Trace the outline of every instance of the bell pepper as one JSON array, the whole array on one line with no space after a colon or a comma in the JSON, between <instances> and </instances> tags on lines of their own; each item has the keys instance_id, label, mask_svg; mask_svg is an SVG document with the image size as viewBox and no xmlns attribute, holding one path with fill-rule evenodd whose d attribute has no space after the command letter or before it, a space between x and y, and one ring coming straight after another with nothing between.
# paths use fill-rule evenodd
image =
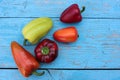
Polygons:
<instances>
[{"instance_id":1,"label":"bell pepper","mask_svg":"<svg viewBox=\"0 0 120 80\"><path fill-rule=\"evenodd\" d=\"M39 73L35 71L38 67L39 68L40 65L35 58L36 57L34 57L26 50L19 44L17 42L13 41L12 43L11 41L11 48L12 54L16 64L17 64L17 66L19 70L24 77L27 77L31 75L32 74L36 74L34 75L40 76L44 74L44 72Z\"/></svg>"},{"instance_id":2,"label":"bell pepper","mask_svg":"<svg viewBox=\"0 0 120 80\"><path fill-rule=\"evenodd\" d=\"M81 14L85 9L84 5L82 9L80 12L79 6L77 4L73 4L71 5L66 9L63 11L60 17L60 21L64 22L65 23L70 23L79 22L83 19L82 18Z\"/></svg>"},{"instance_id":3,"label":"bell pepper","mask_svg":"<svg viewBox=\"0 0 120 80\"><path fill-rule=\"evenodd\" d=\"M45 36L52 27L53 24L52 19L51 19L47 17L43 17L41 18L37 18L28 23L24 28L23 27L22 33L25 39L24 40L24 45L26 45L26 41L28 41L32 44L36 44L43 36Z\"/></svg>"},{"instance_id":4,"label":"bell pepper","mask_svg":"<svg viewBox=\"0 0 120 80\"><path fill-rule=\"evenodd\" d=\"M49 39L45 39L41 41L36 47L34 51L35 53L36 58L39 62L48 63L49 63L55 60L58 55L58 48L57 44L53 41Z\"/></svg>"},{"instance_id":5,"label":"bell pepper","mask_svg":"<svg viewBox=\"0 0 120 80\"><path fill-rule=\"evenodd\" d=\"M78 33L77 29L73 26L71 26L69 27L63 28L56 31L55 31L53 35L54 39L60 42L64 42L67 43L71 42L75 42L79 36Z\"/></svg>"}]
</instances>

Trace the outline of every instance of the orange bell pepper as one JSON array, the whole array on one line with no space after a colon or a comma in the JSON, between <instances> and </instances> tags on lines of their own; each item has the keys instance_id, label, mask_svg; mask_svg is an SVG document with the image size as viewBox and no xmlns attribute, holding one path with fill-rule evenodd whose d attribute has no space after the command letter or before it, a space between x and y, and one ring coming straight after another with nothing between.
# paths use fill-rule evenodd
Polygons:
<instances>
[{"instance_id":1,"label":"orange bell pepper","mask_svg":"<svg viewBox=\"0 0 120 80\"><path fill-rule=\"evenodd\" d=\"M64 28L58 30L54 32L53 37L56 41L62 42L66 43L75 42L78 38L79 37L78 32L76 28L77 27L71 26Z\"/></svg>"},{"instance_id":2,"label":"orange bell pepper","mask_svg":"<svg viewBox=\"0 0 120 80\"><path fill-rule=\"evenodd\" d=\"M19 44L17 42L13 41L12 43L11 41L11 48L13 57L17 65L19 70L24 77L27 77L31 75L32 74L34 74L40 76L44 74L44 72L39 73L38 74L35 70L39 68L40 65L34 57L33 55L32 55Z\"/></svg>"}]
</instances>

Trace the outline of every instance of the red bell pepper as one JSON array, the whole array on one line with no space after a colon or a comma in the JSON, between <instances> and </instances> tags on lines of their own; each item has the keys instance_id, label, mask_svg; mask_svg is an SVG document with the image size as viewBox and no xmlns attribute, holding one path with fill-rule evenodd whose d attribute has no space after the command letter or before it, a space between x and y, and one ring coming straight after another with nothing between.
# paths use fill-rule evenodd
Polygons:
<instances>
[{"instance_id":1,"label":"red bell pepper","mask_svg":"<svg viewBox=\"0 0 120 80\"><path fill-rule=\"evenodd\" d=\"M76 4L72 4L72 5L68 7L68 8L63 11L60 17L60 20L65 23L70 23L79 22L83 19L82 18L81 14L85 9L84 5L82 9L80 12L79 6Z\"/></svg>"},{"instance_id":2,"label":"red bell pepper","mask_svg":"<svg viewBox=\"0 0 120 80\"><path fill-rule=\"evenodd\" d=\"M70 26L70 27L60 29L54 32L53 36L55 40L59 41L60 42L67 42L65 43L71 42L75 42L77 39L79 35L78 34L77 30L74 26Z\"/></svg>"},{"instance_id":3,"label":"red bell pepper","mask_svg":"<svg viewBox=\"0 0 120 80\"><path fill-rule=\"evenodd\" d=\"M36 59L40 62L49 63L56 59L56 58L58 54L58 48L57 44L53 41L49 39L45 39L39 43L36 47L34 51L36 56Z\"/></svg>"},{"instance_id":4,"label":"red bell pepper","mask_svg":"<svg viewBox=\"0 0 120 80\"><path fill-rule=\"evenodd\" d=\"M34 75L40 76L44 74L44 72L40 73L38 73L35 71L38 67L39 68L40 65L34 57L26 50L19 44L17 42L13 41L12 43L11 41L11 48L13 57L17 65L19 70L24 77L27 77L31 75L32 74L36 74Z\"/></svg>"}]
</instances>

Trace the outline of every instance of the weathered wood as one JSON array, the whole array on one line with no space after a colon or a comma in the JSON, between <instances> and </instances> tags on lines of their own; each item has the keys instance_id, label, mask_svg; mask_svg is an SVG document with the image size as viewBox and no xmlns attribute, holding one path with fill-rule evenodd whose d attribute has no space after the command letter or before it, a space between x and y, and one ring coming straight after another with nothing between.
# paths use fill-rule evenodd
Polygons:
<instances>
[{"instance_id":1,"label":"weathered wood","mask_svg":"<svg viewBox=\"0 0 120 80\"><path fill-rule=\"evenodd\" d=\"M0 72L1 72L0 76L0 80L54 80L106 80L119 80L120 78L120 70L79 70L82 69L102 69L106 69L110 68L114 69L116 68L120 69L120 14L120 0L0 0ZM67 26L75 26L78 30L80 36L76 42L65 44L67 43L62 43L56 42L59 46L59 54L57 58L53 63L47 64L41 63L41 65L39 69L43 69L44 70L39 70L37 71L41 71L45 70L45 75L40 77L37 77L33 75L28 78L24 78L19 72L11 54L11 52L10 45L11 41L16 41L22 45L23 43L23 37L21 33L22 28L31 20L37 17L43 17L45 16L50 17L53 19L54 25L51 31L43 38L41 39L48 38L54 40L52 36L53 32L61 28L63 28ZM74 3L78 3L79 7L86 6L86 10L85 11L82 15L83 17L83 21L79 23L70 24L66 24L59 21L60 14L69 6ZM22 46L29 51L34 55L34 51L35 45L33 46ZM49 72L44 69L52 69Z\"/></svg>"},{"instance_id":2,"label":"weathered wood","mask_svg":"<svg viewBox=\"0 0 120 80\"><path fill-rule=\"evenodd\" d=\"M52 18L54 23L54 25L52 29L47 36L43 37L45 38L49 38L53 40L52 34L57 30L61 28L63 28L67 26L74 25L78 29L79 33L80 36L76 42L67 44L57 42L57 43L59 46L59 53L58 57L53 63L49 64L42 64L41 67L44 68L119 68L120 66L119 61L120 63L120 53L119 55L120 49L120 44L119 46L120 40L120 28L119 30L120 23L119 25L120 20L118 19L110 20L112 19L84 19L83 22L74 24L65 24L60 22L58 18ZM24 19L22 18L18 19L14 18L4 18L0 19L0 52L1 50L0 59L0 66L1 68L5 67L7 68L12 67L10 68L15 68L16 66L13 59L11 54L10 45L11 41L16 41L20 43L22 46L23 41L23 37L21 33L21 31L25 24L27 24L29 21L33 19L34 18L28 18ZM34 49L35 45L33 46L23 46L28 50L34 55Z\"/></svg>"},{"instance_id":3,"label":"weathered wood","mask_svg":"<svg viewBox=\"0 0 120 80\"><path fill-rule=\"evenodd\" d=\"M120 74L119 76L120 70L116 71L112 70L110 71L108 70L109 71L105 70L99 70L101 71L97 70L87 70L89 71L85 70L80 71L82 70L49 70L50 73L49 74L47 70L45 73L46 74L40 77L33 75L28 78L24 78L18 71L19 70L6 70L2 69L4 70L0 70L2 73L1 75L0 73L0 80L6 80L4 79L11 80L77 80L75 79L79 80L77 79L82 80L119 80L120 78ZM7 74L9 75L6 75Z\"/></svg>"},{"instance_id":4,"label":"weathered wood","mask_svg":"<svg viewBox=\"0 0 120 80\"><path fill-rule=\"evenodd\" d=\"M105 1L97 0L59 0L61 1L57 0L20 0L22 1L18 0L1 0L0 3L0 17L39 17L44 16L55 17L59 17L60 15L63 11L64 10L69 6L74 3L77 3L81 9L82 6L86 6L86 11L82 14L84 18L85 17L90 17L95 18L93 17L106 18L120 18L120 0L103 0Z\"/></svg>"},{"instance_id":5,"label":"weathered wood","mask_svg":"<svg viewBox=\"0 0 120 80\"><path fill-rule=\"evenodd\" d=\"M18 70L14 70L13 68L13 70L9 69L3 69L1 70L0 70L2 73L0 75L0 80L7 80L5 79L10 80L53 80L51 76L48 72L49 71L45 71L45 75L41 76L37 76L33 75L27 78L22 76L20 72ZM41 70L37 71L40 72L41 72ZM42 71L44 71L43 69Z\"/></svg>"},{"instance_id":6,"label":"weathered wood","mask_svg":"<svg viewBox=\"0 0 120 80\"><path fill-rule=\"evenodd\" d=\"M78 40L74 43L67 44L59 43L61 45L80 46L80 44L85 45L98 46L95 44L104 45L110 45L115 44L117 45L119 43L120 39L120 28L119 30L120 23L119 25L120 20L118 19L112 19L114 20L110 19L85 19L80 23L73 24L69 24L61 23L58 18L52 18L52 19L54 23L53 27L47 36L43 37L46 38L54 39L53 38L52 36L55 31L59 29L64 28L68 26L75 26L77 28L80 38L79 36ZM21 45L22 44L23 38L22 34L21 31L22 33L22 28L30 21L34 19L35 18L24 18L26 19L22 18L17 19L15 18L1 18L0 21L0 46L9 46L10 42L14 40L18 41Z\"/></svg>"},{"instance_id":7,"label":"weathered wood","mask_svg":"<svg viewBox=\"0 0 120 80\"><path fill-rule=\"evenodd\" d=\"M104 71L100 70L102 71L97 70L93 71L95 70L88 70L90 71L85 70L81 71L82 70L62 70L56 71L58 70L52 70L54 71L50 71L55 80L77 80L75 79L80 80L119 80L120 78L119 72L120 72L120 71L115 71L111 70L112 71L108 71L104 70L106 71L102 70Z\"/></svg>"}]
</instances>

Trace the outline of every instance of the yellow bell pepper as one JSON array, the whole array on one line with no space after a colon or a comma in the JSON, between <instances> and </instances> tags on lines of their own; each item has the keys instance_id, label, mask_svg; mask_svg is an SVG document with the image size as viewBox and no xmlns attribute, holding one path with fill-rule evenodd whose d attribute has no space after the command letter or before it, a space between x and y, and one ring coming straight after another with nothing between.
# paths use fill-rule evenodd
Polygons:
<instances>
[{"instance_id":1,"label":"yellow bell pepper","mask_svg":"<svg viewBox=\"0 0 120 80\"><path fill-rule=\"evenodd\" d=\"M24 45L26 45L26 41L30 42L32 44L36 44L41 38L47 34L52 27L53 23L51 18L45 17L41 17L43 18L37 18L28 23L24 28L23 27L22 33L25 39L24 40Z\"/></svg>"}]
</instances>

